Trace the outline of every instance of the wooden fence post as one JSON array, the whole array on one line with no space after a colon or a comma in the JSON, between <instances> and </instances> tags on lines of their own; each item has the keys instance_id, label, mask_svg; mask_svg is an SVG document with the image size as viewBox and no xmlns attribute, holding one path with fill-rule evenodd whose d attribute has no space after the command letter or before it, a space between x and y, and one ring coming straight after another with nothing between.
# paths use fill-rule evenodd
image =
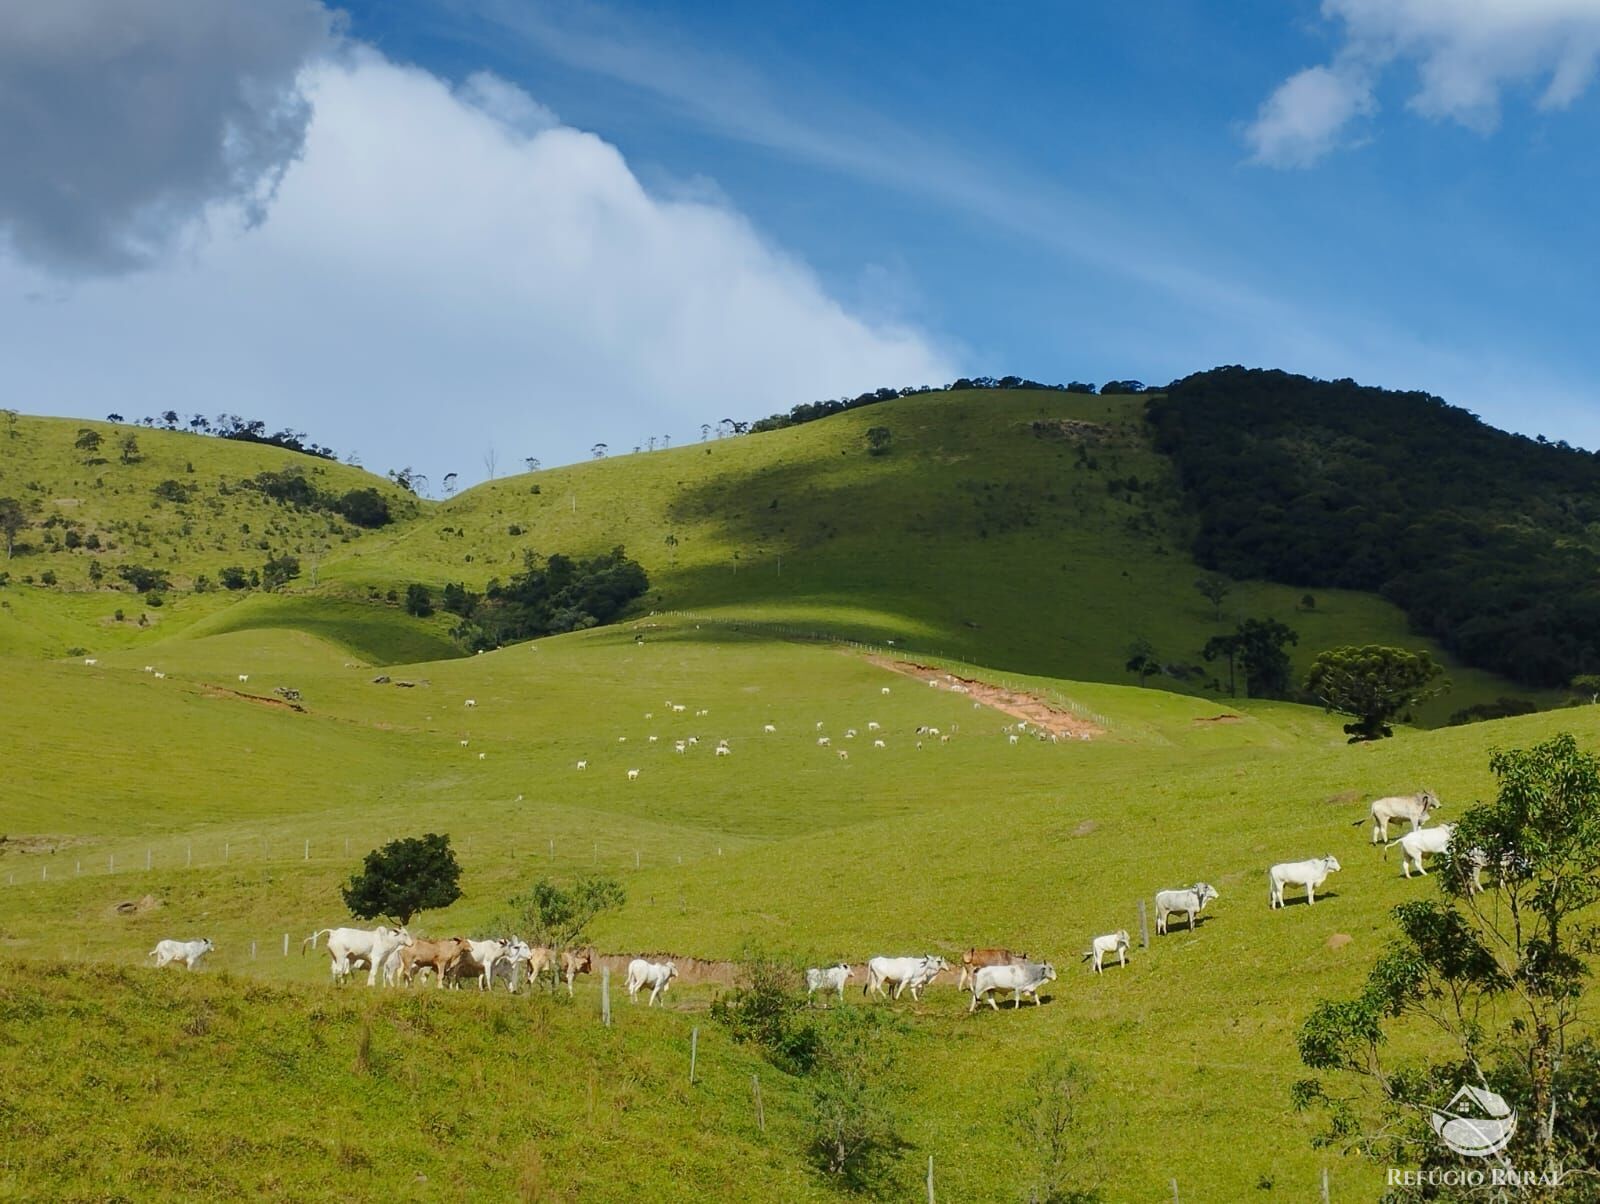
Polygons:
<instances>
[{"instance_id":1,"label":"wooden fence post","mask_svg":"<svg viewBox=\"0 0 1600 1204\"><path fill-rule=\"evenodd\" d=\"M1171 1184L1173 1204L1181 1204L1179 1195L1178 1182L1176 1178L1172 1178Z\"/></svg>"},{"instance_id":2,"label":"wooden fence post","mask_svg":"<svg viewBox=\"0 0 1600 1204\"><path fill-rule=\"evenodd\" d=\"M146 867L147 871L151 869L152 863L152 850L148 847L147 848Z\"/></svg>"},{"instance_id":3,"label":"wooden fence post","mask_svg":"<svg viewBox=\"0 0 1600 1204\"><path fill-rule=\"evenodd\" d=\"M695 1081L697 1061L698 1027L693 1027L691 1034L691 1058L689 1074L689 1082L692 1086Z\"/></svg>"},{"instance_id":4,"label":"wooden fence post","mask_svg":"<svg viewBox=\"0 0 1600 1204\"><path fill-rule=\"evenodd\" d=\"M257 955L257 942L252 939L251 946L251 960L255 960Z\"/></svg>"},{"instance_id":5,"label":"wooden fence post","mask_svg":"<svg viewBox=\"0 0 1600 1204\"><path fill-rule=\"evenodd\" d=\"M933 1161L933 1157L930 1153L928 1160L926 1180L926 1187L928 1204L935 1204L934 1172Z\"/></svg>"},{"instance_id":6,"label":"wooden fence post","mask_svg":"<svg viewBox=\"0 0 1600 1204\"><path fill-rule=\"evenodd\" d=\"M303 860L309 860L309 839L306 839L304 845L304 851Z\"/></svg>"},{"instance_id":7,"label":"wooden fence post","mask_svg":"<svg viewBox=\"0 0 1600 1204\"><path fill-rule=\"evenodd\" d=\"M752 1074L752 1085L758 1128L760 1132L765 1132L764 1112L759 1075Z\"/></svg>"},{"instance_id":8,"label":"wooden fence post","mask_svg":"<svg viewBox=\"0 0 1600 1204\"><path fill-rule=\"evenodd\" d=\"M1149 945L1149 932L1146 902L1141 898L1138 905L1141 934L1141 943L1143 948L1148 949Z\"/></svg>"},{"instance_id":9,"label":"wooden fence post","mask_svg":"<svg viewBox=\"0 0 1600 1204\"><path fill-rule=\"evenodd\" d=\"M187 845L186 846L186 868L192 866L192 843Z\"/></svg>"},{"instance_id":10,"label":"wooden fence post","mask_svg":"<svg viewBox=\"0 0 1600 1204\"><path fill-rule=\"evenodd\" d=\"M1321 1172L1321 1196L1322 1204L1330 1204L1330 1196L1329 1173L1328 1169L1324 1167Z\"/></svg>"},{"instance_id":11,"label":"wooden fence post","mask_svg":"<svg viewBox=\"0 0 1600 1204\"><path fill-rule=\"evenodd\" d=\"M290 938L288 933L283 934L283 955L287 958L289 951L289 942Z\"/></svg>"},{"instance_id":12,"label":"wooden fence post","mask_svg":"<svg viewBox=\"0 0 1600 1204\"><path fill-rule=\"evenodd\" d=\"M230 842L225 841L224 850L224 861L225 863L229 860L230 846Z\"/></svg>"},{"instance_id":13,"label":"wooden fence post","mask_svg":"<svg viewBox=\"0 0 1600 1204\"><path fill-rule=\"evenodd\" d=\"M610 971L609 966L603 966L601 983L602 991L602 1020L604 1025L609 1027L611 1023L610 995L609 991Z\"/></svg>"}]
</instances>

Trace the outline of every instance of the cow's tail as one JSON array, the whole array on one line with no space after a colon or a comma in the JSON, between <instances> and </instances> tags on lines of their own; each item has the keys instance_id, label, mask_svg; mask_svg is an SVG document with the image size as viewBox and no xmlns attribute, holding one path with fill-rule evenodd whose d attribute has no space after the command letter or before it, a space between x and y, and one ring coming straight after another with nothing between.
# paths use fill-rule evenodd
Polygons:
<instances>
[{"instance_id":1,"label":"cow's tail","mask_svg":"<svg viewBox=\"0 0 1600 1204\"><path fill-rule=\"evenodd\" d=\"M1368 822L1369 817L1364 817L1352 822L1351 826L1360 826Z\"/></svg>"},{"instance_id":2,"label":"cow's tail","mask_svg":"<svg viewBox=\"0 0 1600 1204\"><path fill-rule=\"evenodd\" d=\"M1386 860L1388 850L1401 842L1399 838L1395 840L1386 842L1383 846L1383 858Z\"/></svg>"},{"instance_id":3,"label":"cow's tail","mask_svg":"<svg viewBox=\"0 0 1600 1204\"><path fill-rule=\"evenodd\" d=\"M332 929L324 929L313 932L309 937L302 941L301 950L302 955L306 954L308 946L313 950L316 948L316 943L319 937L325 934L331 935Z\"/></svg>"}]
</instances>

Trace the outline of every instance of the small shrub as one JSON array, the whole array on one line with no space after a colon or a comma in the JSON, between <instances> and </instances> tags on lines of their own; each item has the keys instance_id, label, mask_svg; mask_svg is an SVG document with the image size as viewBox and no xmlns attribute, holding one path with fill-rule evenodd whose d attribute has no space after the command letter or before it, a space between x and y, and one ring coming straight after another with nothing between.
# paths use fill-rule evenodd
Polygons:
<instances>
[{"instance_id":1,"label":"small shrub","mask_svg":"<svg viewBox=\"0 0 1600 1204\"><path fill-rule=\"evenodd\" d=\"M114 611L114 620L117 622L121 622L125 620L125 613L123 609L119 608Z\"/></svg>"},{"instance_id":2,"label":"small shrub","mask_svg":"<svg viewBox=\"0 0 1600 1204\"><path fill-rule=\"evenodd\" d=\"M54 586L57 582L57 577L53 570L45 570L40 576L40 583L46 586Z\"/></svg>"},{"instance_id":3,"label":"small shrub","mask_svg":"<svg viewBox=\"0 0 1600 1204\"><path fill-rule=\"evenodd\" d=\"M239 566L228 566L220 571L219 579L223 587L231 591L240 590L248 588L250 583L246 570Z\"/></svg>"},{"instance_id":4,"label":"small shrub","mask_svg":"<svg viewBox=\"0 0 1600 1204\"><path fill-rule=\"evenodd\" d=\"M143 601L151 608L159 608L165 604L161 594L153 591L144 595Z\"/></svg>"},{"instance_id":5,"label":"small shrub","mask_svg":"<svg viewBox=\"0 0 1600 1204\"><path fill-rule=\"evenodd\" d=\"M418 583L412 583L407 589L405 608L407 613L415 617L424 618L434 614L434 609L431 597L431 593L426 586Z\"/></svg>"}]
</instances>

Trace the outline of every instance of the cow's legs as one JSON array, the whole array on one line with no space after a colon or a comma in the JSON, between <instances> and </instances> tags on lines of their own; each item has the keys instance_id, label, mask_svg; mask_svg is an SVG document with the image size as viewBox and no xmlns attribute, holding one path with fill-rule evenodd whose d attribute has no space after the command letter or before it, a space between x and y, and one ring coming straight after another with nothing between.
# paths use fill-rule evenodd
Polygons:
<instances>
[{"instance_id":1,"label":"cow's legs","mask_svg":"<svg viewBox=\"0 0 1600 1204\"><path fill-rule=\"evenodd\" d=\"M1315 899L1314 893L1315 889L1314 885L1309 882L1306 884L1307 898L1308 905L1314 905Z\"/></svg>"}]
</instances>

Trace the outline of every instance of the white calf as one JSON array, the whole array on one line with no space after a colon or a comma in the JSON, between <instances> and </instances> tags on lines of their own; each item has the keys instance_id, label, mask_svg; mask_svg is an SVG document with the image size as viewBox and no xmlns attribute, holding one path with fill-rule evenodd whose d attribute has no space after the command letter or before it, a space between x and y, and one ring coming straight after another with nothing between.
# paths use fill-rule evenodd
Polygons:
<instances>
[{"instance_id":1,"label":"white calf","mask_svg":"<svg viewBox=\"0 0 1600 1204\"><path fill-rule=\"evenodd\" d=\"M578 761L577 760L575 768L580 771L588 769L588 763L587 759L582 759Z\"/></svg>"},{"instance_id":2,"label":"white calf","mask_svg":"<svg viewBox=\"0 0 1600 1204\"><path fill-rule=\"evenodd\" d=\"M1389 822L1396 820L1406 820L1410 822L1411 830L1415 831L1422 827L1431 811L1443 805L1431 790L1422 790L1412 795L1386 797L1375 800L1368 810L1373 825L1371 844L1388 842L1387 829ZM1352 826L1360 826L1366 820L1356 820Z\"/></svg>"},{"instance_id":3,"label":"white calf","mask_svg":"<svg viewBox=\"0 0 1600 1204\"><path fill-rule=\"evenodd\" d=\"M775 724L768 723L764 725L763 730L765 734L775 734L777 730Z\"/></svg>"},{"instance_id":4,"label":"white calf","mask_svg":"<svg viewBox=\"0 0 1600 1204\"><path fill-rule=\"evenodd\" d=\"M880 738L873 741L873 748L882 749L886 748L886 742Z\"/></svg>"},{"instance_id":5,"label":"white calf","mask_svg":"<svg viewBox=\"0 0 1600 1204\"><path fill-rule=\"evenodd\" d=\"M477 704L475 699L468 698L464 702L464 706L468 708L475 708Z\"/></svg>"},{"instance_id":6,"label":"white calf","mask_svg":"<svg viewBox=\"0 0 1600 1204\"><path fill-rule=\"evenodd\" d=\"M238 681L241 683L247 683L249 679L249 674L238 674Z\"/></svg>"},{"instance_id":7,"label":"white calf","mask_svg":"<svg viewBox=\"0 0 1600 1204\"><path fill-rule=\"evenodd\" d=\"M831 738L824 736L817 739L817 745L820 747L826 747L831 745Z\"/></svg>"},{"instance_id":8,"label":"white calf","mask_svg":"<svg viewBox=\"0 0 1600 1204\"><path fill-rule=\"evenodd\" d=\"M1307 890L1307 904L1314 904L1314 892L1326 879L1329 873L1338 871L1342 868L1336 858L1329 856L1291 863L1280 863L1271 867L1269 871L1269 908L1280 908L1284 906L1283 892L1286 885L1303 885Z\"/></svg>"},{"instance_id":9,"label":"white calf","mask_svg":"<svg viewBox=\"0 0 1600 1204\"><path fill-rule=\"evenodd\" d=\"M671 980L677 973L675 963L669 962L658 964L635 958L629 964L626 986L631 1003L637 1003L637 993L645 987L651 988L647 1006L653 1006L659 996L668 989Z\"/></svg>"},{"instance_id":10,"label":"white calf","mask_svg":"<svg viewBox=\"0 0 1600 1204\"><path fill-rule=\"evenodd\" d=\"M820 990L825 994L829 991L836 991L842 1003L846 983L852 972L851 967L843 962L830 967L807 969L806 974L808 1001Z\"/></svg>"},{"instance_id":11,"label":"white calf","mask_svg":"<svg viewBox=\"0 0 1600 1204\"><path fill-rule=\"evenodd\" d=\"M1156 916L1156 932L1164 935L1168 930L1169 917L1180 912L1185 913L1187 929L1193 930L1196 916L1200 913L1208 902L1219 897L1217 891L1207 883L1201 882L1188 889L1159 891L1155 896Z\"/></svg>"},{"instance_id":12,"label":"white calf","mask_svg":"<svg viewBox=\"0 0 1600 1204\"><path fill-rule=\"evenodd\" d=\"M640 771L636 768L627 770L627 781L635 781L639 776Z\"/></svg>"},{"instance_id":13,"label":"white calf","mask_svg":"<svg viewBox=\"0 0 1600 1204\"><path fill-rule=\"evenodd\" d=\"M714 752L716 756L722 756L731 755L731 748L725 745L720 745L715 748Z\"/></svg>"},{"instance_id":14,"label":"white calf","mask_svg":"<svg viewBox=\"0 0 1600 1204\"><path fill-rule=\"evenodd\" d=\"M1130 946L1130 939L1126 930L1118 930L1117 932L1094 937L1091 949L1084 954L1084 958L1092 958L1094 972L1103 973L1103 961L1108 954L1115 953L1119 960L1119 965L1125 967L1127 952Z\"/></svg>"},{"instance_id":15,"label":"white calf","mask_svg":"<svg viewBox=\"0 0 1600 1204\"><path fill-rule=\"evenodd\" d=\"M167 939L159 941L155 947L146 955L155 959L155 967L159 968L182 962L188 970L193 970L203 956L214 949L213 943L208 937L196 940L180 941Z\"/></svg>"}]
</instances>

